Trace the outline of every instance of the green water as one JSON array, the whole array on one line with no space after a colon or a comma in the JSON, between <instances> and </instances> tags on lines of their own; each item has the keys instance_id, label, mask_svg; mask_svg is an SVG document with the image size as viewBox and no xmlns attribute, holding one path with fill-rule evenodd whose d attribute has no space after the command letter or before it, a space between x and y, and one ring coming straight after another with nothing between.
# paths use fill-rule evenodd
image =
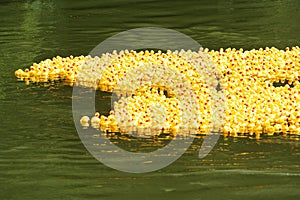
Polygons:
<instances>
[{"instance_id":1,"label":"green water","mask_svg":"<svg viewBox=\"0 0 300 200\"><path fill-rule=\"evenodd\" d=\"M0 199L265 199L300 199L300 145L299 138L276 136L263 138L259 140L248 138L220 138L212 152L202 160L197 157L202 139L195 140L188 151L176 162L165 168L155 172L144 174L128 174L111 169L100 163L90 155L81 142L74 126L72 115L72 88L56 85L46 87L33 85L27 86L15 79L13 73L16 69L27 67L32 63L58 55L62 56L87 54L100 42L112 35L133 28L153 26L174 29L188 35L205 47L216 49L222 47L232 47L248 49L269 46L281 48L300 44L300 2L296 0L249 1L241 0L161 1L157 0L135 1L109 1L33 0L29 1L21 0L2 0L0 4L0 111L1 126L0 133L1 138L0 153ZM100 111L107 112L110 103L102 99Z\"/></svg>"}]
</instances>

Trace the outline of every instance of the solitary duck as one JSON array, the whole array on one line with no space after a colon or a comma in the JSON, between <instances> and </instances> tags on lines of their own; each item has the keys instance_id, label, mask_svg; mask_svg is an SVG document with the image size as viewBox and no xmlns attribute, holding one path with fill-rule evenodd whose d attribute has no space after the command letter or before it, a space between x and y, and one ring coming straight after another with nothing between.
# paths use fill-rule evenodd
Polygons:
<instances>
[{"instance_id":1,"label":"solitary duck","mask_svg":"<svg viewBox=\"0 0 300 200\"><path fill-rule=\"evenodd\" d=\"M87 116L83 116L80 120L81 125L85 128L88 128L89 126L90 118Z\"/></svg>"}]
</instances>

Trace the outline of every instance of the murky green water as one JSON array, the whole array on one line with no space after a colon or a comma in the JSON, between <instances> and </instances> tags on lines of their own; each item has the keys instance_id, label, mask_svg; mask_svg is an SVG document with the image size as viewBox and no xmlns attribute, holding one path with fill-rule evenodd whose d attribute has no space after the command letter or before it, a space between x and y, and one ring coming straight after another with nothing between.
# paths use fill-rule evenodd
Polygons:
<instances>
[{"instance_id":1,"label":"murky green water","mask_svg":"<svg viewBox=\"0 0 300 200\"><path fill-rule=\"evenodd\" d=\"M273 46L281 48L300 44L300 2L296 0L250 1L243 0L191 1L160 1L156 0L140 1L92 1L51 0L6 1L0 2L0 113L1 125L0 134L1 138L0 153L0 199L213 199L300 199L300 141L296 138L277 136L257 140L249 138L220 138L213 151L203 159L198 159L198 152L202 139L197 139L183 157L168 167L156 172L144 174L128 174L111 169L98 162L86 150L80 140L74 126L72 115L72 88L60 86L26 86L15 79L13 73L16 69L26 67L35 62L58 55L62 56L88 54L98 43L115 34L132 28L154 26L174 29L190 36L206 47L216 49L222 47L242 47L246 49ZM103 101L101 111L105 112L110 102Z\"/></svg>"}]
</instances>

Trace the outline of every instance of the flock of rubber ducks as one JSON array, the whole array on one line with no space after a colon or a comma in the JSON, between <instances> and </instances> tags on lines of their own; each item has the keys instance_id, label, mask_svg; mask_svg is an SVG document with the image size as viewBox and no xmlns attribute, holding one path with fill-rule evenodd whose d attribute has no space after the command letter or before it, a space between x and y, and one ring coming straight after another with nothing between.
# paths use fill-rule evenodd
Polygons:
<instances>
[{"instance_id":1,"label":"flock of rubber ducks","mask_svg":"<svg viewBox=\"0 0 300 200\"><path fill-rule=\"evenodd\" d=\"M51 59L47 59L38 63L33 63L31 67L24 70L20 69L15 71L15 75L19 80L24 81L27 86L30 82L35 83L39 83L52 82L62 80L72 86L77 75L79 66L81 66L84 62L85 58L84 56L74 57L72 56L64 58L58 56Z\"/></svg>"},{"instance_id":2,"label":"flock of rubber ducks","mask_svg":"<svg viewBox=\"0 0 300 200\"><path fill-rule=\"evenodd\" d=\"M16 77L28 84L32 82L46 82L60 80L71 86L75 85L92 88L104 91L114 92L118 98L114 105L114 109L107 117L97 112L93 117L83 116L80 121L83 127L92 127L100 129L105 132L119 132L123 133L140 132L151 135L155 135L164 132L179 134L184 130L190 133L208 134L213 126L215 131L220 131L226 136L254 135L258 137L263 133L269 135L276 133L300 135L300 48L298 46L279 51L276 47L254 50L247 50L230 48L217 51L200 48L198 52L190 51L168 51L164 52L144 51L137 52L127 50L103 54L99 57L83 56L75 57L71 56L66 58L57 57L43 61L38 64L34 63L29 69L20 69L15 72Z\"/></svg>"}]
</instances>

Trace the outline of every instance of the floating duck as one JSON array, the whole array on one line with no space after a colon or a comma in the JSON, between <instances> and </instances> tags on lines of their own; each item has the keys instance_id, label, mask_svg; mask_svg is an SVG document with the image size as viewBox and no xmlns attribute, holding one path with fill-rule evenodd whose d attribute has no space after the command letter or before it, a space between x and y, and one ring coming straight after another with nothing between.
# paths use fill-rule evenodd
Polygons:
<instances>
[{"instance_id":1,"label":"floating duck","mask_svg":"<svg viewBox=\"0 0 300 200\"><path fill-rule=\"evenodd\" d=\"M100 129L102 132L106 132L108 128L108 118L106 116L102 115L101 114L99 125L100 123Z\"/></svg>"},{"instance_id":2,"label":"floating duck","mask_svg":"<svg viewBox=\"0 0 300 200\"><path fill-rule=\"evenodd\" d=\"M14 74L15 74L15 75L18 79L22 79L22 74L25 72L21 69L17 69L19 70L16 70Z\"/></svg>"},{"instance_id":3,"label":"floating duck","mask_svg":"<svg viewBox=\"0 0 300 200\"><path fill-rule=\"evenodd\" d=\"M91 124L93 128L99 128L100 126L100 114L101 113L97 112L95 114L91 119Z\"/></svg>"},{"instance_id":4,"label":"floating duck","mask_svg":"<svg viewBox=\"0 0 300 200\"><path fill-rule=\"evenodd\" d=\"M88 116L84 116L82 117L81 117L80 121L81 125L85 128L88 128L89 127L90 119Z\"/></svg>"},{"instance_id":5,"label":"floating duck","mask_svg":"<svg viewBox=\"0 0 300 200\"><path fill-rule=\"evenodd\" d=\"M24 80L24 81L26 85L29 85L30 78L29 69L25 69L25 70L21 75L21 79Z\"/></svg>"}]
</instances>

